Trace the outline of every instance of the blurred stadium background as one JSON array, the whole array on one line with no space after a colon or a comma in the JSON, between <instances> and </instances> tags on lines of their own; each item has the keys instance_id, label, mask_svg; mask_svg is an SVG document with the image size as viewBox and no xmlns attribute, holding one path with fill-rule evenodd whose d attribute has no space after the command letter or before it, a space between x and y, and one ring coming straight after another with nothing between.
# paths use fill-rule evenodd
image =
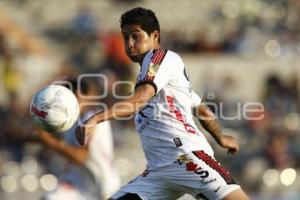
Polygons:
<instances>
[{"instance_id":1,"label":"blurred stadium background","mask_svg":"<svg viewBox=\"0 0 300 200\"><path fill-rule=\"evenodd\" d=\"M33 94L44 85L65 76L77 76L84 73L102 73L108 76L111 83L117 80L127 80L134 81L138 68L128 61L123 51L118 19L123 12L133 7L140 6L149 8L155 11L161 23L163 47L176 51L182 55L189 71L191 81L195 91L201 94L204 101L216 104L215 111L221 116L220 120L225 131L236 136L241 146L240 153L232 158L215 145L214 141L208 136L215 149L216 156L232 173L254 200L293 200L300 199L300 98L299 94L300 84L300 0L213 0L207 1L191 0L185 1L175 0L171 1L147 0L50 0L0 0L0 172L0 199L6 200L21 199L39 199L43 191L52 191L57 182L56 177L62 174L68 163L62 158L38 144L27 142L27 137L33 128L28 113L29 103ZM145 162L139 141L131 122L114 122L115 140L115 160L124 184L145 169ZM264 116L257 121L238 116L238 109L250 102L264 104L264 110L259 112L253 108L252 117ZM119 92L125 94L129 89L120 87ZM101 84L96 80L94 85L98 88ZM106 101L112 104L112 98Z\"/></svg>"}]
</instances>

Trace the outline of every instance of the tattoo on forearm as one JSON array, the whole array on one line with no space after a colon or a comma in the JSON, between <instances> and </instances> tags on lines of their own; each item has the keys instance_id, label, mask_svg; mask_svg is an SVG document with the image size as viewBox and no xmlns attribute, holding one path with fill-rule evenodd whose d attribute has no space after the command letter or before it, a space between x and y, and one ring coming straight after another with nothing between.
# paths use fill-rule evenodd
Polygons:
<instances>
[{"instance_id":1,"label":"tattoo on forearm","mask_svg":"<svg viewBox=\"0 0 300 200\"><path fill-rule=\"evenodd\" d=\"M202 119L200 118L199 120L204 129L210 133L214 138L217 142L218 143L220 143L220 140L222 133L221 129L218 123L215 119Z\"/></svg>"}]
</instances>

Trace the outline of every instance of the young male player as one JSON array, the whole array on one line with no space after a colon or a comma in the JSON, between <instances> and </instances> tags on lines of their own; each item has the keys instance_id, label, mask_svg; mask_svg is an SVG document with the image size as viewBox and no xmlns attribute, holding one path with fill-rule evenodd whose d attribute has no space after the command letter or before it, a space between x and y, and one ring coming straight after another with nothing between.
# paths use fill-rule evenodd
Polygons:
<instances>
[{"instance_id":1,"label":"young male player","mask_svg":"<svg viewBox=\"0 0 300 200\"><path fill-rule=\"evenodd\" d=\"M160 45L160 26L153 11L142 8L133 8L122 15L120 21L127 54L131 60L140 64L141 68L138 76L135 90L133 95L127 99L119 102L104 112L96 114L87 121L84 126L78 127L76 132L78 141L84 146L87 142L94 125L109 119L127 116L135 113L135 121L136 129L140 137L147 161L147 170L142 174L123 187L110 198L114 200L130 200L141 199L146 200L150 199L157 200L176 199L188 192L196 198L234 200L245 200L250 199L235 182L228 172L215 160L213 151L204 136L196 126L193 120L193 109L200 120L204 127L216 140L221 147L227 148L230 153L236 153L239 147L234 138L223 134L209 109L202 103L199 97L191 89L184 63L179 55L171 51L162 49Z\"/></svg>"}]
</instances>

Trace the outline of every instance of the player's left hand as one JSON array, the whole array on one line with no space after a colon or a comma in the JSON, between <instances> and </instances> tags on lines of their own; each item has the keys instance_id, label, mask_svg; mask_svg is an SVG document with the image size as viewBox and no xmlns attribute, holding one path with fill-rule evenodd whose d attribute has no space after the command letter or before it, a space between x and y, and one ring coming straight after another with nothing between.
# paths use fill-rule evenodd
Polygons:
<instances>
[{"instance_id":1,"label":"player's left hand","mask_svg":"<svg viewBox=\"0 0 300 200\"><path fill-rule=\"evenodd\" d=\"M230 155L236 154L239 150L239 146L237 142L234 137L227 135L222 135L220 139L220 143L221 147L228 149L227 154L232 154Z\"/></svg>"}]
</instances>

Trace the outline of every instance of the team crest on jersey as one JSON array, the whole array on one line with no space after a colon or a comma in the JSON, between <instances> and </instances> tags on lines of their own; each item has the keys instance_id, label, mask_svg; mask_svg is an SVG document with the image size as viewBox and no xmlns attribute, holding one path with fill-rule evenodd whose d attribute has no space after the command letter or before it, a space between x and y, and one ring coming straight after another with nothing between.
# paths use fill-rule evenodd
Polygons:
<instances>
[{"instance_id":1,"label":"team crest on jersey","mask_svg":"<svg viewBox=\"0 0 300 200\"><path fill-rule=\"evenodd\" d=\"M154 77L156 74L160 66L161 65L150 63L150 65L148 71L147 76L152 77Z\"/></svg>"},{"instance_id":2,"label":"team crest on jersey","mask_svg":"<svg viewBox=\"0 0 300 200\"><path fill-rule=\"evenodd\" d=\"M155 84L152 84L156 75L158 71L163 60L167 53L167 50L161 49L155 49L154 51L153 49L153 54L149 63L148 68L145 74L143 75L140 74L137 80L137 82L135 88L136 88L140 85L147 83L149 83L153 85L155 88L155 93L157 89Z\"/></svg>"}]
</instances>

